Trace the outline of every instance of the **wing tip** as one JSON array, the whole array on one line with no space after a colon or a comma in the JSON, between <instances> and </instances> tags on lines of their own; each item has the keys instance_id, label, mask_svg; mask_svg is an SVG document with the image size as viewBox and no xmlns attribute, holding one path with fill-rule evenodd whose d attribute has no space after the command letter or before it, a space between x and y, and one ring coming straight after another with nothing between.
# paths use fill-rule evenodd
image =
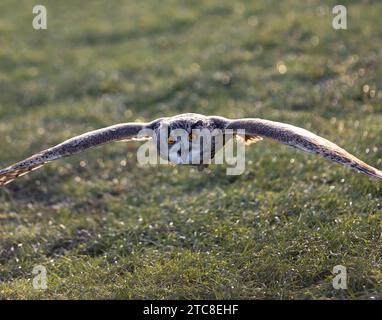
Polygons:
<instances>
[{"instance_id":1,"label":"wing tip","mask_svg":"<svg viewBox=\"0 0 382 320\"><path fill-rule=\"evenodd\" d=\"M358 163L352 166L351 167L355 169L359 172L367 175L373 178L380 180L382 180L382 171L379 170L371 166L364 163L363 162L360 166Z\"/></svg>"},{"instance_id":2,"label":"wing tip","mask_svg":"<svg viewBox=\"0 0 382 320\"><path fill-rule=\"evenodd\" d=\"M382 171L376 169L375 172L376 173L373 175L371 176L377 179L382 180Z\"/></svg>"},{"instance_id":3,"label":"wing tip","mask_svg":"<svg viewBox=\"0 0 382 320\"><path fill-rule=\"evenodd\" d=\"M12 166L2 170L0 170L0 186L4 186L12 182L17 178L25 175L42 167L44 165L42 164L41 164L33 166L19 169L16 169Z\"/></svg>"}]
</instances>

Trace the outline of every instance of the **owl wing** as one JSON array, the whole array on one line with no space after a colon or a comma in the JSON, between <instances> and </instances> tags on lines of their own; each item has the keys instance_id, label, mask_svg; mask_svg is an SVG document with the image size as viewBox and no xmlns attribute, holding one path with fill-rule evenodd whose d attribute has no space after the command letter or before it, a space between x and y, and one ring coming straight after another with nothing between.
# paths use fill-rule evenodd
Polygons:
<instances>
[{"instance_id":1,"label":"owl wing","mask_svg":"<svg viewBox=\"0 0 382 320\"><path fill-rule=\"evenodd\" d=\"M142 130L146 129L150 129L150 125L143 123L124 123L88 132L65 141L53 147L37 153L26 159L16 163L4 169L0 170L0 186L8 184L17 178L41 167L46 163L61 158L76 154L90 148L107 143L115 141L125 141L149 138L149 136L141 136Z\"/></svg>"},{"instance_id":2,"label":"owl wing","mask_svg":"<svg viewBox=\"0 0 382 320\"><path fill-rule=\"evenodd\" d=\"M310 153L318 154L328 159L339 163L375 178L382 179L382 171L379 170L367 164L346 151L332 142L301 128L283 123L260 119L250 118L245 119L231 120L225 128L236 130L241 129L245 129L245 136L250 135L249 136L270 138L284 144L289 145Z\"/></svg>"}]
</instances>

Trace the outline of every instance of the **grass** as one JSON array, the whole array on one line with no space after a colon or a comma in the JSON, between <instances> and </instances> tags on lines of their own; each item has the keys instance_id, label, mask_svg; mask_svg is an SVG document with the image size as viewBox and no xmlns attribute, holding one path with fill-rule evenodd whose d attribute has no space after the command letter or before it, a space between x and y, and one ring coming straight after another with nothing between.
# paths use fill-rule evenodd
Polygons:
<instances>
[{"instance_id":1,"label":"grass","mask_svg":"<svg viewBox=\"0 0 382 320\"><path fill-rule=\"evenodd\" d=\"M382 299L382 247L381 238L382 192L380 183L335 164L269 141L265 141L247 148L247 169L241 176L226 176L224 166L213 166L202 174L188 167L138 167L136 159L137 142L112 144L56 162L0 190L0 296L4 299L103 299L149 298L200 299L251 298L294 299ZM333 1L203 1L181 2L173 0L117 1L39 1L48 9L48 30L36 31L31 28L33 1L2 0L0 4L0 163L2 167L87 130L125 121L150 120L160 116L188 112L237 117L258 117L287 122L309 129L332 140L371 164L382 167L382 66L381 27L382 3L378 1L347 1L348 31L336 31L331 27ZM32 268L37 265L46 266L48 275L48 290L35 290L32 286ZM339 264L347 266L348 290L334 290L332 268ZM285 65L287 71L280 75L277 66Z\"/></svg>"}]
</instances>

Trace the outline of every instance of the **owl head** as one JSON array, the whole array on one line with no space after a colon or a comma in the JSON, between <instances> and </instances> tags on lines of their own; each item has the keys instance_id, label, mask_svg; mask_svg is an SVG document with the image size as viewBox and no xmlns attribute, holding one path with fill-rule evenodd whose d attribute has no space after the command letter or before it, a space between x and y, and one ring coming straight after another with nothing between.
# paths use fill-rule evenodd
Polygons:
<instances>
[{"instance_id":1,"label":"owl head","mask_svg":"<svg viewBox=\"0 0 382 320\"><path fill-rule=\"evenodd\" d=\"M188 118L183 116L178 118L171 118L166 121L162 121L156 131L156 145L158 153L162 159L166 160L175 165L184 164L195 165L201 167L209 164L214 157L216 152L224 146L225 140L224 135L222 130L217 128L211 119L200 118L193 116Z\"/></svg>"}]
</instances>

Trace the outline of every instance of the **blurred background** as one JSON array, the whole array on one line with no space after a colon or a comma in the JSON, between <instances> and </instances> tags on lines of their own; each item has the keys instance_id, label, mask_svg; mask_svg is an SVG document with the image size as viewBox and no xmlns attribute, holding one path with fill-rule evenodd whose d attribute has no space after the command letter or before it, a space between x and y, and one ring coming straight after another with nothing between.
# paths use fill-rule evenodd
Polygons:
<instances>
[{"instance_id":1,"label":"blurred background","mask_svg":"<svg viewBox=\"0 0 382 320\"><path fill-rule=\"evenodd\" d=\"M138 167L135 152L140 143L106 145L71 158L58 161L0 190L0 297L5 298L286 298L382 298L381 249L381 184L340 166L265 140L247 149L247 170L242 176L225 176L225 167L215 166L201 174L188 167ZM370 164L382 168L382 107L381 28L382 5L381 1L346 1L348 30L334 30L332 9L338 1L298 0L278 1L181 1L169 0L120 1L20 1L2 0L0 4L0 167L5 166L80 133L116 123L143 120L189 112L230 117L260 117L301 126L334 141ZM332 288L332 268L338 264L346 265L349 276L348 290L339 291ZM40 292L31 286L32 270L35 265L45 265L48 271L48 289ZM32 9L38 3L47 8L48 30L34 30Z\"/></svg>"}]
</instances>

